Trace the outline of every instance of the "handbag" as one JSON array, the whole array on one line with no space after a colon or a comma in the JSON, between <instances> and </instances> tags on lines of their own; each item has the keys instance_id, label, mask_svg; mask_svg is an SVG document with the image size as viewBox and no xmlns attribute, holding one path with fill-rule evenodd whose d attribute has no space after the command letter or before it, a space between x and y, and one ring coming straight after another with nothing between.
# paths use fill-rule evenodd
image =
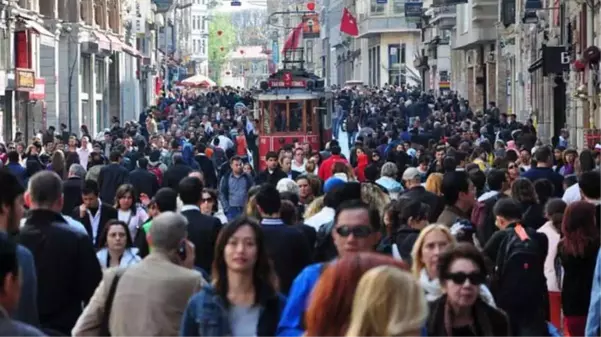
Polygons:
<instances>
[{"instance_id":1,"label":"handbag","mask_svg":"<svg viewBox=\"0 0 601 337\"><path fill-rule=\"evenodd\" d=\"M110 315L112 310L112 306L118 283L124 272L124 269L118 269L116 272L111 284L106 300L104 308L104 312L102 318L102 320L100 324L99 333L100 336L111 336L109 325Z\"/></svg>"}]
</instances>

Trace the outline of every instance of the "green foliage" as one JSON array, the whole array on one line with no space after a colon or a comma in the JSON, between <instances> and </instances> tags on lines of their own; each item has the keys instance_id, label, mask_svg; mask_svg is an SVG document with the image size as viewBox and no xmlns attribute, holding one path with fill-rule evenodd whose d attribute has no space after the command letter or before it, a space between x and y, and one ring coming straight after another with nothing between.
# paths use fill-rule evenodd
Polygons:
<instances>
[{"instance_id":1,"label":"green foliage","mask_svg":"<svg viewBox=\"0 0 601 337\"><path fill-rule=\"evenodd\" d=\"M210 22L209 27L208 57L210 73L210 77L219 84L222 67L226 60L227 55L232 51L235 45L237 31L231 20L231 15L223 13L221 14L216 14Z\"/></svg>"}]
</instances>

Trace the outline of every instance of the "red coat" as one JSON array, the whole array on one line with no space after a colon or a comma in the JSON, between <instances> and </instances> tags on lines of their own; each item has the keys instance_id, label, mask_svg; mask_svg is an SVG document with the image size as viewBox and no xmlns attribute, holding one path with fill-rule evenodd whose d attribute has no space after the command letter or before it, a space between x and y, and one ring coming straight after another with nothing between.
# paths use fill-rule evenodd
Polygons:
<instances>
[{"instance_id":1,"label":"red coat","mask_svg":"<svg viewBox=\"0 0 601 337\"><path fill-rule=\"evenodd\" d=\"M366 154L362 153L363 154L358 155L358 163L356 168L355 169L355 174L359 182L363 182L366 180L365 175L365 169L368 165L368 157Z\"/></svg>"},{"instance_id":2,"label":"red coat","mask_svg":"<svg viewBox=\"0 0 601 337\"><path fill-rule=\"evenodd\" d=\"M318 174L320 179L324 182L333 175L332 172L333 167L335 163L340 162L344 162L342 163L348 164L348 161L344 158L343 158L339 155L331 155L328 159L324 160L319 167L319 169Z\"/></svg>"}]
</instances>

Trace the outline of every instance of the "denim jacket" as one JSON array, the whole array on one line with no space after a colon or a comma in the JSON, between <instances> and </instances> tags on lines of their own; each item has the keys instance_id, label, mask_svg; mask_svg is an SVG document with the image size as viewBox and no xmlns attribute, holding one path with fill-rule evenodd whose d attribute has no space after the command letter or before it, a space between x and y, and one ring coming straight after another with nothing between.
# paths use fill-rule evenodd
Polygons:
<instances>
[{"instance_id":1,"label":"denim jacket","mask_svg":"<svg viewBox=\"0 0 601 337\"><path fill-rule=\"evenodd\" d=\"M232 332L229 320L228 306L226 302L215 290L212 286L206 286L198 293L191 298L185 310L180 328L180 336L231 336ZM257 336L274 336L281 313L286 304L286 300L282 295L273 293L273 291L262 291L258 304L261 308L257 330Z\"/></svg>"}]
</instances>

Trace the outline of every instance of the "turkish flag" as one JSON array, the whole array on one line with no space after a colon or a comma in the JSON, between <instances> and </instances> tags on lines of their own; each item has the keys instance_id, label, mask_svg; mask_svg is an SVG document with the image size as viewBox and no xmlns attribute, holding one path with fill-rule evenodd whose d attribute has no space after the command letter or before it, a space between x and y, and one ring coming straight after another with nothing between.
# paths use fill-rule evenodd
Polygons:
<instances>
[{"instance_id":1,"label":"turkish flag","mask_svg":"<svg viewBox=\"0 0 601 337\"><path fill-rule=\"evenodd\" d=\"M351 36L357 36L359 35L359 31L356 19L355 18L350 12L347 8L344 8L343 13L341 20L340 27L340 31L347 34Z\"/></svg>"},{"instance_id":2,"label":"turkish flag","mask_svg":"<svg viewBox=\"0 0 601 337\"><path fill-rule=\"evenodd\" d=\"M299 47L302 36L303 22L302 22L290 32L284 44L282 51L282 53L284 53L288 50L293 49L295 49Z\"/></svg>"}]
</instances>

